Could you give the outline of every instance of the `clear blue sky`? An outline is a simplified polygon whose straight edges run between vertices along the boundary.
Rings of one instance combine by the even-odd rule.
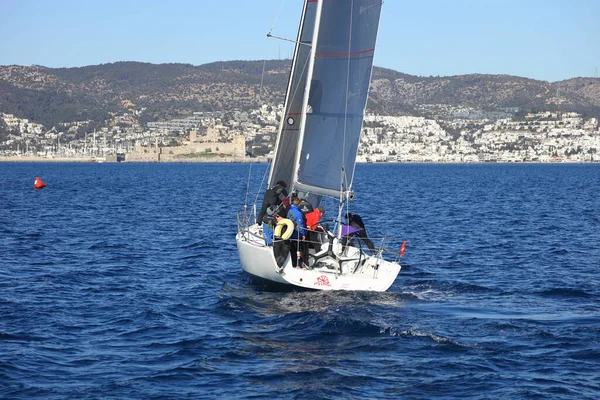
[[[216,61],[288,58],[291,52],[291,44],[266,37],[266,33],[274,25],[273,34],[295,39],[302,0],[69,0],[0,0],[0,65],[42,65],[52,67],[73,67],[121,61],[138,61],[154,63],[186,63],[198,65]],[[384,0],[375,65],[414,75],[427,76],[444,76],[474,73],[506,74],[551,81],[556,81],[576,77],[600,75],[600,0]]]

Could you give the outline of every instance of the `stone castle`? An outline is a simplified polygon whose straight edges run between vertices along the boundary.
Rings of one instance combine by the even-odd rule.
[[[193,161],[238,161],[244,158],[246,142],[244,136],[240,134],[231,136],[224,140],[219,130],[213,127],[208,127],[206,135],[199,138],[197,130],[191,130],[189,134],[189,140],[185,140],[180,146],[159,146],[157,138],[153,146],[143,146],[140,142],[136,142],[135,150],[126,155],[126,161],[162,162]]]

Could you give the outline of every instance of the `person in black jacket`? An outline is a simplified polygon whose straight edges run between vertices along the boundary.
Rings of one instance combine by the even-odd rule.
[[[257,216],[256,223],[260,225],[263,223],[263,219],[269,207],[273,210],[277,210],[280,205],[283,201],[288,195],[286,182],[279,180],[276,185],[266,191],[263,200],[259,214]]]
[[[364,223],[360,215],[356,214],[346,213],[345,217],[348,221],[348,225],[349,225],[355,228],[361,229],[349,235],[351,237],[358,237],[365,242],[368,247],[373,254],[375,251],[375,247],[371,240],[368,238],[365,227]],[[345,247],[349,237],[345,237],[342,242],[342,245]]]

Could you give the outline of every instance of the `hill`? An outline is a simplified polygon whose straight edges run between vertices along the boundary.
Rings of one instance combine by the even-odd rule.
[[[185,64],[154,64],[134,62],[121,62],[76,68],[49,68],[41,66],[0,66],[0,111],[41,123],[49,127],[61,122],[88,120],[102,121],[112,113],[124,112],[132,107],[145,109],[144,120],[157,120],[195,111],[206,111],[255,108],[260,104],[277,104],[283,102],[290,65],[289,60],[219,62],[196,66]],[[551,110],[575,111],[585,115],[600,116],[600,78],[576,78],[554,83],[505,75],[484,75],[478,74],[444,77],[420,77],[375,67],[368,107],[370,111],[391,115],[421,115],[428,113],[422,106],[431,104],[469,107],[487,111],[528,111]]]

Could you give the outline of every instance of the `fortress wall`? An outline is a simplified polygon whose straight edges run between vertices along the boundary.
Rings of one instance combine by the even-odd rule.
[[[148,161],[152,162],[165,161],[181,161],[185,159],[184,155],[207,153],[217,155],[224,155],[231,158],[242,159],[245,157],[245,137],[242,135],[235,135],[232,142],[224,143],[213,141],[200,142],[192,141],[188,141],[180,146],[160,147],[156,146],[150,147],[144,147],[136,143],[135,151],[131,152],[126,155],[126,161]],[[194,130],[190,135],[190,139],[196,139],[196,133]]]

